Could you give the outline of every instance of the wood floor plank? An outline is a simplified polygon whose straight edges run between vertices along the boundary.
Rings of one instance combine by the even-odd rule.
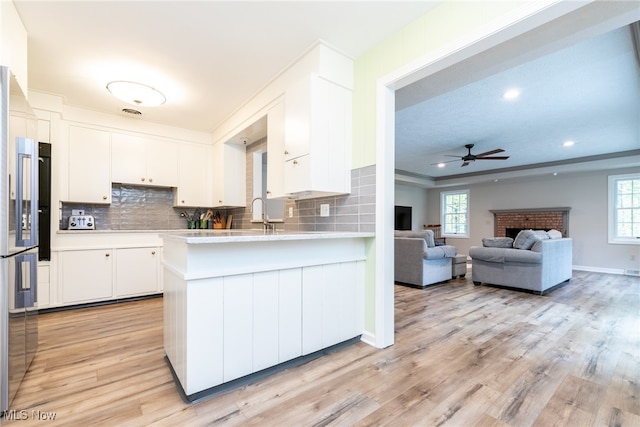
[[[163,356],[162,299],[151,299],[40,315],[39,350],[12,407],[28,411],[29,420],[0,420],[1,425],[42,425],[36,414],[55,413],[55,420],[46,423],[67,426],[326,426],[488,426],[494,427],[549,426],[640,426],[640,278],[576,271],[570,283],[542,296],[493,287],[472,285],[470,277],[422,289],[395,286],[395,345],[380,350],[360,342],[305,364],[189,406],[181,400]]]

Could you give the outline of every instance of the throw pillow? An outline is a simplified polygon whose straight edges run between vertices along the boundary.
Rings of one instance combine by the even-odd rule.
[[[508,248],[513,247],[513,238],[507,237],[494,237],[490,238],[483,238],[482,241],[484,247]]]
[[[541,241],[542,240],[546,240],[551,238],[549,236],[548,234],[545,230],[534,230],[534,234],[535,233],[540,236]]]
[[[552,229],[547,232],[547,233],[550,239],[558,239],[562,238],[562,234],[561,232],[557,230]]]
[[[513,243],[513,247],[517,249],[528,250],[538,241],[542,239],[540,235],[532,230],[523,230],[518,233]]]

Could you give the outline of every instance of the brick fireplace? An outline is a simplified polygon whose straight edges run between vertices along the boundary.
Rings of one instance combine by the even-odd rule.
[[[509,209],[505,210],[490,210],[494,215],[494,236],[499,237],[515,237],[520,230],[525,229],[542,229],[547,230],[552,229],[559,230],[566,237],[568,236],[569,226],[569,215],[570,207],[556,207],[554,208]]]

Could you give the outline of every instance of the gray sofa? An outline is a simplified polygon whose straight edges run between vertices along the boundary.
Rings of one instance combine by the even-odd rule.
[[[434,234],[432,230],[425,230],[421,231],[395,231],[394,248],[395,282],[416,287],[422,287],[441,282],[450,280],[452,276],[452,259],[457,253],[456,247],[449,245],[435,245]]]
[[[523,230],[510,245],[508,238],[496,239],[483,239],[483,247],[474,246],[470,248],[469,255],[472,259],[472,279],[475,285],[483,283],[527,290],[536,293],[542,294],[571,279],[572,275],[572,238],[562,238],[557,231],[547,233],[541,230]]]

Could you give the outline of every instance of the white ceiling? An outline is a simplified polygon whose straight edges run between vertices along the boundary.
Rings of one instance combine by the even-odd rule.
[[[13,0],[28,33],[29,89],[64,96],[66,104],[114,114],[122,114],[121,109],[129,106],[113,98],[104,87],[111,80],[133,80],[155,87],[166,95],[168,101],[160,107],[138,108],[143,114],[141,119],[190,129],[210,132],[252,96],[320,39],[355,58],[436,6],[437,1],[102,1],[47,1]]]
[[[133,119],[210,132],[320,39],[355,58],[436,6],[440,1],[48,1],[13,0],[28,33],[29,89],[63,96],[65,104],[123,116],[122,108],[131,107],[112,97],[104,87],[111,80],[135,80],[155,87],[165,94],[168,102],[158,107],[137,108],[144,114]],[[640,79],[628,26],[588,41],[576,34],[572,40],[581,42],[568,47],[558,34],[568,27],[561,23],[552,31],[547,31],[547,43],[535,43],[525,37],[511,41],[509,58],[498,63],[488,51],[396,91],[396,169],[410,176],[444,182],[449,176],[482,174],[498,168],[523,170],[533,164],[549,164],[640,149]],[[502,147],[510,157],[508,161],[477,161],[462,169],[455,161],[440,169],[431,164],[466,153],[466,143],[475,143],[474,154]],[[507,103],[500,98],[503,89],[515,85],[523,91],[518,101]],[[568,138],[577,144],[568,150],[559,145]]]
[[[490,73],[480,68],[466,68],[465,72],[452,73],[449,78],[446,69],[437,76],[419,81],[396,92],[396,171],[401,174],[421,176],[436,180],[450,179],[454,176],[513,168],[520,170],[524,167],[556,165],[566,162],[575,164],[577,159],[586,160],[640,149],[640,68],[635,55],[630,26],[623,27],[501,71]],[[476,144],[471,153],[477,154],[502,147],[509,160],[476,161],[463,168],[460,160],[446,163],[445,168],[439,168],[436,163],[455,159],[449,155],[467,155],[465,144]],[[509,88],[519,88],[522,96],[510,102],[500,96]],[[573,147],[563,147],[562,143],[568,140],[576,141]]]

